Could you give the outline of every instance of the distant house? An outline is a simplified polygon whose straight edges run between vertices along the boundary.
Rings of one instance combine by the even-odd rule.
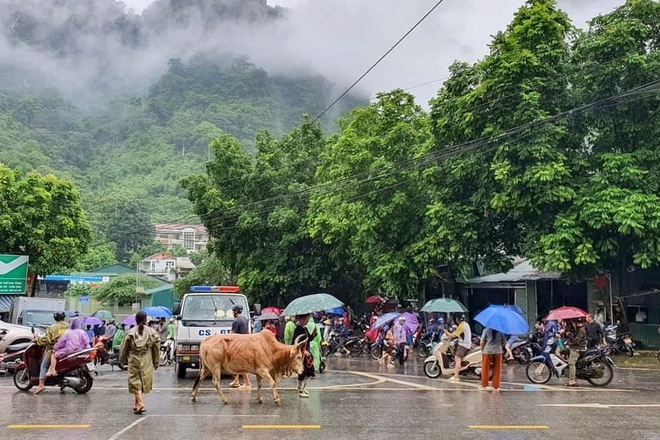
[[[200,225],[172,224],[156,224],[154,227],[154,239],[167,246],[169,251],[175,246],[180,246],[184,248],[189,252],[198,252],[205,249],[209,240],[209,235],[204,226]]]
[[[152,255],[140,261],[140,271],[152,276],[171,282],[188,274],[196,266],[186,257],[175,257],[166,252]]]

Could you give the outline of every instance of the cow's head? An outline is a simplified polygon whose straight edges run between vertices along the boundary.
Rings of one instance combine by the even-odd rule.
[[[304,345],[307,341],[307,338],[303,335],[301,335],[296,338],[293,345],[290,350],[291,364],[292,369],[294,370],[295,374],[301,374],[304,372],[303,357],[303,349]]]

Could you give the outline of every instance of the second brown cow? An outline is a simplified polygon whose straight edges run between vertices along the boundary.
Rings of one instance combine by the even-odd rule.
[[[282,377],[301,374],[303,370],[303,360],[302,347],[305,341],[300,337],[291,345],[280,343],[271,331],[264,331],[257,334],[226,334],[210,336],[203,341],[200,346],[200,371],[194,383],[191,396],[191,400],[195,403],[200,383],[211,373],[213,381],[223,403],[228,404],[227,399],[221,388],[221,374],[235,375],[240,374],[255,374],[257,378],[257,400],[263,404],[261,393],[262,380],[269,381],[275,402],[280,406],[281,402],[277,386]]]

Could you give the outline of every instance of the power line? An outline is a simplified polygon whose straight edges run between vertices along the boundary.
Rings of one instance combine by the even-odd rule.
[[[390,48],[373,64],[350,86],[337,98],[318,116],[314,120],[314,122],[318,121],[326,113],[338,102],[345,96],[365,77],[383,60],[403,41],[423,22],[444,2],[444,0],[440,0],[420,19]]]

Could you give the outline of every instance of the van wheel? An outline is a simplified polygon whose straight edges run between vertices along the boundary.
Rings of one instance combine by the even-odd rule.
[[[177,378],[182,379],[184,379],[186,376],[186,366],[183,365],[179,363],[177,363],[176,366],[176,372]]]

